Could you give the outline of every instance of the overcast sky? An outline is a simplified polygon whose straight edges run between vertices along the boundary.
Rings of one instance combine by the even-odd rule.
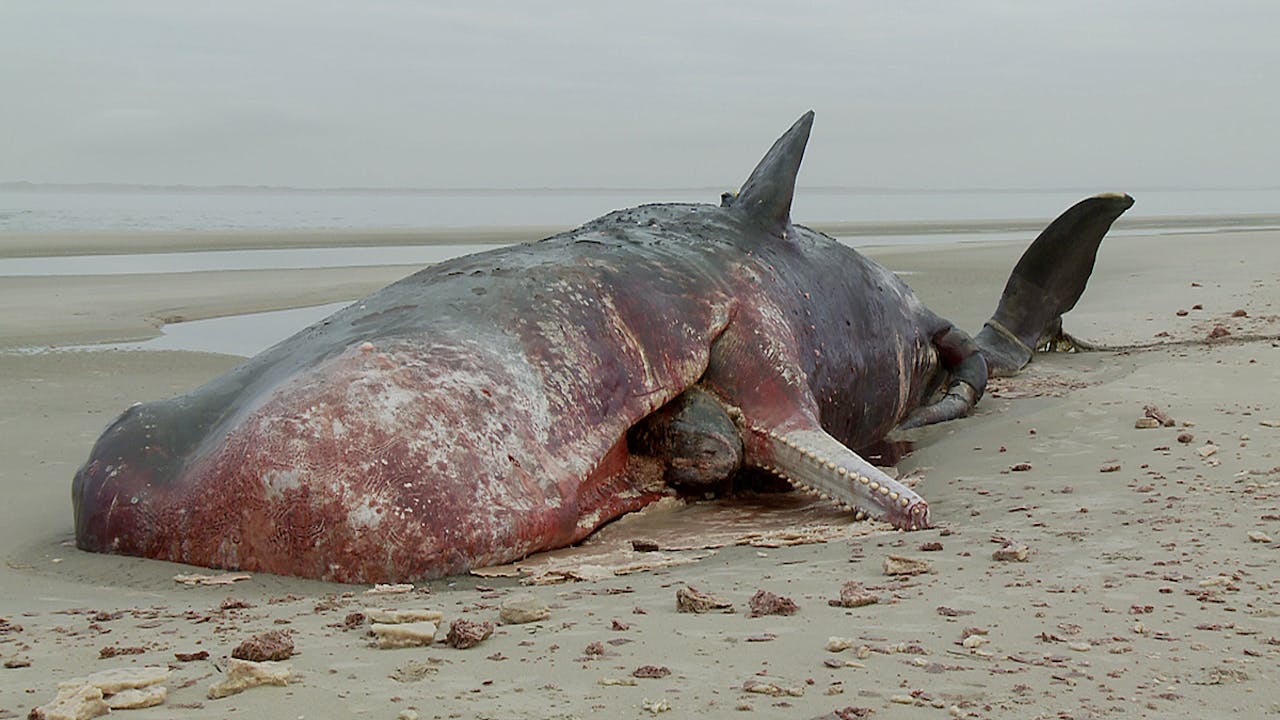
[[[851,0],[809,3],[744,0],[730,2],[565,0],[561,2],[256,1],[144,2],[2,0],[0,15],[0,180],[324,186],[486,187],[719,187],[739,184],[775,137],[808,108],[818,113],[800,184],[909,187],[1110,187],[1280,185],[1280,4],[1272,0],[1097,2]]]

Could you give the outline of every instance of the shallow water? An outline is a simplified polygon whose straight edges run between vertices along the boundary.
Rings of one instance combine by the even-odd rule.
[[[305,229],[326,228],[422,228],[537,225],[573,226],[616,209],[656,202],[718,203],[721,188],[481,190],[300,190],[257,188],[134,189],[105,187],[89,189],[8,186],[0,189],[0,232]],[[910,221],[1053,217],[1074,202],[1102,190],[1127,190],[1139,200],[1130,217],[1178,215],[1226,215],[1280,212],[1280,188],[1201,189],[1085,188],[1010,190],[986,189],[952,190],[913,189],[799,188],[795,199],[792,216],[804,223],[840,221]]]
[[[72,346],[53,348],[26,348],[20,352],[49,352],[119,350],[142,351],[177,350],[217,353],[252,357],[301,330],[333,314],[352,303],[341,302],[279,311],[272,311],[166,324],[161,335],[146,341]]]
[[[14,258],[0,258],[0,276],[101,275],[278,269],[299,269],[391,265],[427,266],[458,256],[486,251],[502,245],[457,244],[453,245],[313,248],[161,253]]]
[[[305,269],[364,266],[401,265],[423,267],[456,257],[504,247],[498,244],[441,244],[443,245],[304,248],[98,255],[0,258],[0,276],[74,276],[280,269]],[[959,232],[913,234],[837,236],[837,240],[849,246],[859,248],[908,245],[1016,241],[1030,242],[1035,235],[1029,232]],[[1115,237],[1152,234],[1150,229],[1114,229],[1108,235]],[[1207,228],[1178,228],[1177,232],[1211,231]]]

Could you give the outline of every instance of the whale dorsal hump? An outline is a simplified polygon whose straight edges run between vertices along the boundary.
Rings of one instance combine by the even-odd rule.
[[[790,213],[796,178],[815,114],[811,110],[799,118],[790,129],[776,141],[742,186],[731,207],[736,211],[745,213],[771,231],[782,233],[790,223]]]

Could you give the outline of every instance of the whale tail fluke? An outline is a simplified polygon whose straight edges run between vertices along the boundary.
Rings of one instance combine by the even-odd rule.
[[[1103,193],[1083,200],[1071,207],[1046,227],[1021,257],[1010,276],[996,311],[975,339],[985,358],[991,376],[1012,375],[1029,362],[1035,350],[1059,335],[1061,330],[1061,316],[1073,308],[1083,292],[1092,270],[1100,243],[1116,219],[1134,204],[1133,197],[1122,193]]]

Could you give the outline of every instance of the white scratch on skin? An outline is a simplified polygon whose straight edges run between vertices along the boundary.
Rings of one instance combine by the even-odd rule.
[[[760,321],[754,328],[754,334],[758,343],[757,348],[768,360],[767,366],[777,371],[785,382],[792,387],[803,388],[808,386],[808,376],[796,361],[792,349],[796,345],[791,330],[791,325],[779,306],[769,302],[763,302],[755,308]]]
[[[283,499],[286,491],[298,488],[302,485],[301,475],[300,471],[296,469],[269,470],[263,474],[262,481],[265,492],[265,499],[275,501]]]
[[[382,517],[375,505],[375,501],[382,499],[368,496],[360,499],[360,502],[348,511],[348,522],[353,528],[372,529],[381,524]],[[380,501],[376,505],[383,505]]]

